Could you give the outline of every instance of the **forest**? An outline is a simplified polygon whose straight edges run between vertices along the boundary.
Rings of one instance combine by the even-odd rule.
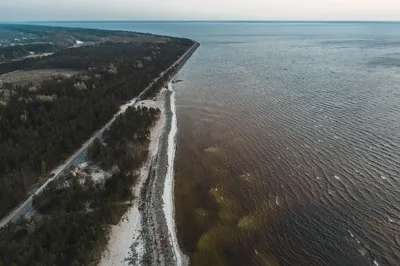
[[[16,70],[23,71],[38,69],[71,69],[82,70],[83,74],[76,75],[69,78],[56,76],[39,84],[31,84],[20,86],[9,83],[0,84],[0,217],[4,216],[25,198],[37,185],[48,178],[51,170],[62,162],[97,130],[103,126],[117,111],[121,104],[139,95],[160,73],[166,69],[194,43],[190,40],[174,38],[160,38],[149,35],[160,42],[113,42],[109,41],[91,46],[85,46],[57,51],[53,55],[39,58],[32,58],[0,64],[0,75]],[[106,158],[115,152],[98,146],[105,155],[105,158],[94,158],[105,167],[110,165]],[[112,35],[109,31],[89,30],[92,40],[103,34],[112,40]],[[114,32],[115,36],[131,36],[126,32]],[[161,81],[148,92],[155,92]],[[78,32],[83,35],[84,30]]]
[[[113,169],[112,176],[101,182],[95,182],[83,173],[72,174],[56,181],[50,183],[42,193],[34,198],[33,203],[40,215],[30,220],[25,220],[10,224],[0,230],[0,266],[9,266],[70,265],[78,266],[87,265],[97,265],[108,240],[108,234],[111,224],[117,224],[123,214],[129,206],[132,195],[131,190],[137,179],[136,171],[140,166],[147,155],[147,149],[149,142],[150,129],[158,119],[160,113],[159,109],[138,108],[130,107],[124,114],[119,116],[101,140],[96,141],[89,149],[89,157],[93,164],[100,164],[106,169]]]
[[[161,36],[143,33],[124,31],[114,31],[95,29],[72,28],[60,27],[53,27],[33,25],[9,24],[0,24],[0,62],[17,59],[30,54],[30,52],[37,53],[46,53],[64,50],[76,46],[78,42],[85,44],[96,44],[109,42],[116,43],[125,43],[129,42],[142,43],[163,43],[171,41],[182,41],[190,43],[191,40],[174,38],[166,36]]]
[[[29,55],[32,53],[48,53],[55,52],[55,51],[67,48],[68,47],[63,45],[45,44],[29,44],[27,45],[22,45],[3,47],[0,48],[0,62],[25,56]]]

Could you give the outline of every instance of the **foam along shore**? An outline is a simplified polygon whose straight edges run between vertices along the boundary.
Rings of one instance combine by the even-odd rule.
[[[175,259],[176,265],[181,266],[188,264],[188,258],[184,255],[180,249],[177,237],[175,223],[174,200],[174,163],[176,151],[176,136],[178,128],[177,125],[177,121],[175,99],[175,92],[172,86],[172,81],[168,85],[168,89],[172,95],[170,96],[171,128],[168,137],[168,167],[167,174],[165,178],[163,198],[163,208],[168,228],[168,233]]]
[[[164,88],[154,100],[148,100],[140,101],[135,104],[136,107],[142,106],[160,109],[161,112],[160,117],[155,126],[151,129],[148,160],[141,167],[138,181],[133,190],[134,198],[133,204],[122,218],[118,225],[112,226],[109,238],[108,249],[105,251],[99,264],[101,266],[110,266],[131,265],[127,259],[132,256],[132,248],[139,255],[138,259],[139,261],[144,252],[144,244],[142,239],[140,236],[142,230],[141,215],[139,210],[140,200],[140,192],[149,174],[150,167],[158,153],[158,148],[159,142],[165,123],[164,101],[163,96],[165,92]]]
[[[171,266],[176,265],[180,266],[188,265],[188,258],[180,251],[176,235],[174,216],[173,189],[173,183],[175,151],[175,139],[177,131],[177,122],[175,110],[175,95],[172,86],[170,82],[167,89],[163,89],[155,101],[149,100],[138,102],[135,106],[145,106],[161,109],[160,118],[152,130],[149,147],[149,155],[147,160],[140,170],[140,176],[137,184],[134,189],[135,201],[117,226],[112,226],[108,248],[103,254],[100,266],[139,265],[164,265]]]

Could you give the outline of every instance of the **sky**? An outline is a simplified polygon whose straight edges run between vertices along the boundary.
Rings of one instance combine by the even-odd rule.
[[[400,21],[400,0],[0,0],[0,21],[71,20],[364,20],[387,21]]]

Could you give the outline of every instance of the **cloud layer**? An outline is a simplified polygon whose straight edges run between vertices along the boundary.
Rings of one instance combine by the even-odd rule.
[[[343,20],[400,20],[400,1],[396,0],[266,0],[0,0],[0,20],[5,21],[56,20],[220,20]]]

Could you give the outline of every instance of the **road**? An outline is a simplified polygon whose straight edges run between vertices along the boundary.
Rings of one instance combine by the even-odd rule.
[[[99,130],[94,133],[91,138],[84,143],[79,150],[78,150],[66,160],[64,164],[61,165],[55,169],[51,173],[52,177],[50,178],[27,199],[7,216],[0,221],[0,227],[2,227],[11,221],[15,222],[24,217],[29,217],[34,216],[36,212],[33,206],[32,201],[33,197],[41,193],[47,186],[51,182],[57,179],[67,173],[70,167],[76,166],[84,160],[87,153],[87,150],[94,140],[102,136],[103,132],[110,127],[115,120],[119,115],[124,113],[127,109],[141,99],[141,98],[146,92],[150,88],[171,69],[176,66],[181,67],[198,47],[197,42],[193,46],[172,65],[166,70],[160,73],[160,75],[147,86],[137,97],[133,99],[121,106],[119,111],[114,115],[112,119]]]

